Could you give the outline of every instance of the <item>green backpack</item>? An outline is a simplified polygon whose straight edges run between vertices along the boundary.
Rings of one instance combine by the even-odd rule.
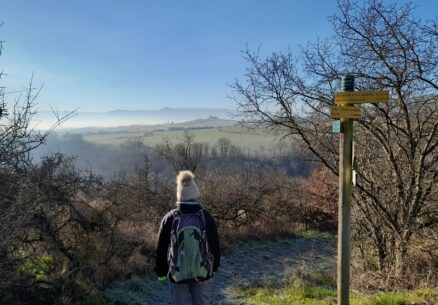
[[[213,256],[210,251],[207,238],[205,214],[202,208],[196,213],[190,213],[184,214],[176,208],[173,212],[174,219],[172,224],[170,244],[168,261],[169,265],[169,272],[170,276],[176,283],[196,281],[202,281],[212,276],[213,260]]]

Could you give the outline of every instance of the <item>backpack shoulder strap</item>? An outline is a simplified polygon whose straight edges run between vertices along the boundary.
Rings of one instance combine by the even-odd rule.
[[[201,208],[200,211],[203,224],[205,230],[207,229],[206,220],[205,213],[203,208]]]
[[[171,211],[171,215],[173,219],[172,220],[172,232],[175,228],[176,230],[177,221],[176,221],[179,215],[180,217],[181,213],[178,209],[174,209]]]
[[[182,213],[177,209],[173,209],[172,211],[172,215],[174,218],[180,215]]]

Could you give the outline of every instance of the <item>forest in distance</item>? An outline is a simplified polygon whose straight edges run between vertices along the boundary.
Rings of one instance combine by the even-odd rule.
[[[107,132],[102,131],[94,134],[66,133],[54,133],[49,136],[45,144],[32,151],[31,156],[34,160],[39,160],[48,154],[59,153],[73,157],[78,168],[90,170],[106,178],[110,178],[121,172],[132,174],[136,168],[143,163],[146,155],[155,169],[163,168],[162,163],[156,153],[156,148],[166,143],[175,143],[180,142],[187,137],[187,133],[202,146],[204,163],[212,158],[256,159],[263,163],[277,163],[293,176],[307,174],[309,165],[297,159],[297,154],[300,149],[293,139],[280,139],[274,134],[264,134],[261,129],[254,131],[247,127],[203,127],[193,128],[187,124],[177,130],[142,131],[128,132],[124,131],[120,133],[114,130]],[[151,133],[156,133],[154,139],[149,138]]]

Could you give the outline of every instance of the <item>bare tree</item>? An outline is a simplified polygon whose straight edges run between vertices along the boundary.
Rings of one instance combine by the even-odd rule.
[[[190,170],[194,172],[197,168],[203,156],[204,149],[203,144],[196,142],[194,134],[188,130],[185,130],[183,136],[182,141],[178,143],[173,143],[169,139],[165,140],[161,143],[156,146],[156,151],[159,157],[168,161],[172,168],[177,172],[181,170]]]
[[[37,130],[34,126],[36,99],[42,87],[34,88],[32,76],[27,88],[19,92],[8,92],[6,88],[0,86],[0,228],[0,267],[1,271],[0,290],[1,303],[16,302],[20,303],[30,293],[20,280],[19,269],[27,259],[43,252],[41,244],[45,244],[49,250],[64,254],[71,264],[76,264],[65,244],[60,243],[61,230],[66,226],[60,224],[67,212],[71,212],[71,217],[68,222],[79,222],[81,213],[71,205],[67,207],[73,197],[77,194],[78,188],[82,188],[84,195],[87,187],[83,185],[90,181],[85,178],[82,180],[61,166],[67,164],[58,158],[48,159],[44,162],[39,167],[32,163],[30,152],[44,143],[50,133],[60,124],[72,116],[73,112],[61,115],[54,111],[56,122],[46,131]],[[44,285],[58,289],[58,283],[43,282],[34,281],[35,286]],[[0,56],[3,42],[0,39]],[[4,74],[0,69],[0,79]],[[16,296],[20,296],[20,300],[15,300]],[[12,302],[8,297],[14,298]],[[84,184],[79,185],[85,180]]]
[[[27,88],[19,92],[7,92],[6,87],[0,86],[0,168],[13,168],[16,170],[21,166],[30,164],[30,160],[29,153],[36,148],[45,142],[47,138],[59,125],[73,116],[75,111],[69,112],[62,114],[52,109],[54,115],[56,119],[55,123],[47,130],[43,131],[38,130],[32,125],[36,112],[35,108],[36,104],[36,100],[43,86],[38,87],[34,87],[32,75]],[[0,39],[0,57],[2,54],[2,49],[5,41]],[[0,81],[4,74],[3,69],[0,69]],[[11,97],[6,100],[6,96]]]
[[[233,85],[233,97],[242,113],[266,127],[281,131],[283,135],[298,134],[304,147],[312,153],[314,161],[321,163],[338,176],[338,136],[331,132],[330,106],[334,104],[334,93],[339,90],[339,78],[346,73],[355,73],[357,77],[356,90],[390,90],[391,102],[386,105],[362,105],[362,117],[355,125],[355,139],[358,145],[357,160],[358,182],[354,192],[356,223],[364,235],[360,238],[369,237],[380,260],[379,268],[383,274],[400,278],[406,274],[409,252],[414,250],[414,241],[436,235],[438,228],[437,188],[438,172],[438,50],[437,21],[424,22],[415,17],[413,4],[385,4],[380,0],[367,0],[363,6],[348,0],[339,0],[338,13],[330,18],[335,34],[334,38],[310,43],[299,55],[275,53],[264,59],[259,57],[259,53],[246,50],[243,54],[249,65],[244,81],[236,81]]]
[[[52,111],[57,121],[47,130],[37,130],[33,125],[36,112],[35,108],[36,104],[36,100],[43,86],[36,88],[33,84],[33,75],[27,88],[15,96],[14,101],[8,104],[5,97],[7,93],[5,87],[0,92],[0,167],[5,168],[12,168],[17,171],[21,166],[30,165],[31,161],[30,152],[44,143],[49,135],[63,122],[74,116],[74,111],[63,114],[60,114],[56,111]],[[6,106],[12,104],[11,109]]]

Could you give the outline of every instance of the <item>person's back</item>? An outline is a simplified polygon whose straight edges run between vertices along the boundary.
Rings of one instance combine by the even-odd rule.
[[[173,305],[188,305],[191,301],[193,305],[203,305],[209,303],[210,293],[210,279],[217,270],[220,264],[220,249],[218,232],[213,218],[209,212],[203,209],[197,200],[199,196],[199,190],[194,180],[194,175],[189,171],[181,171],[177,178],[177,208],[166,214],[161,223],[156,252],[155,271],[159,280],[164,281],[167,277],[170,281],[170,292]]]

